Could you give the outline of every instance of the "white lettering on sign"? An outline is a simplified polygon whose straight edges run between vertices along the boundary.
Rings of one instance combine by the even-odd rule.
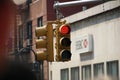
[[[87,34],[88,35],[85,35],[78,37],[75,39],[75,44],[74,42],[75,46],[75,52],[78,53],[82,53],[91,52],[93,49],[93,45],[92,36]]]

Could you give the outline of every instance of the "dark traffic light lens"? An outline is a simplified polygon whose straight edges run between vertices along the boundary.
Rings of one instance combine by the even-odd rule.
[[[63,61],[66,61],[71,59],[71,52],[68,50],[62,50],[61,53],[61,57]]]
[[[59,29],[60,33],[64,35],[67,34],[69,34],[71,30],[69,26],[67,25],[62,25]]]
[[[66,38],[64,37],[60,39],[60,45],[61,45],[65,47],[69,47],[71,44],[71,42],[69,38]]]

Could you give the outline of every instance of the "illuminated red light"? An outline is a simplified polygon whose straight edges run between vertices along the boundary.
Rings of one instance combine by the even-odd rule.
[[[59,29],[60,33],[64,35],[67,34],[69,34],[71,30],[69,26],[67,25],[62,25]]]

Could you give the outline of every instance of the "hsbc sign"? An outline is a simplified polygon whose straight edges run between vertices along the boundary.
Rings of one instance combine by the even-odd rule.
[[[84,39],[76,41],[76,50],[86,48],[88,47],[88,40],[87,39]]]
[[[93,48],[93,43],[92,36],[88,34],[87,35],[83,35],[79,37],[78,37],[73,41],[75,41],[74,46],[75,49],[74,49],[76,53],[83,53],[92,52]]]

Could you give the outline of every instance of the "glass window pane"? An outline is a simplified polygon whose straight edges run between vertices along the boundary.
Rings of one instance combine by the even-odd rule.
[[[69,70],[67,69],[62,69],[61,72],[61,80],[69,80]]]
[[[118,70],[118,61],[113,61],[111,62],[107,62],[107,74],[109,78],[110,76],[111,80],[119,80],[119,76],[117,75],[119,75]]]
[[[76,68],[71,68],[71,80],[79,80],[79,67],[74,67]]]
[[[82,80],[91,80],[91,65],[86,65],[88,66],[83,66],[82,69]]]
[[[40,28],[43,24],[43,17],[39,17],[37,21],[38,28],[39,26]]]
[[[100,78],[105,78],[103,77],[104,75],[104,63],[99,63],[101,64],[94,64],[94,77],[95,79]]]

